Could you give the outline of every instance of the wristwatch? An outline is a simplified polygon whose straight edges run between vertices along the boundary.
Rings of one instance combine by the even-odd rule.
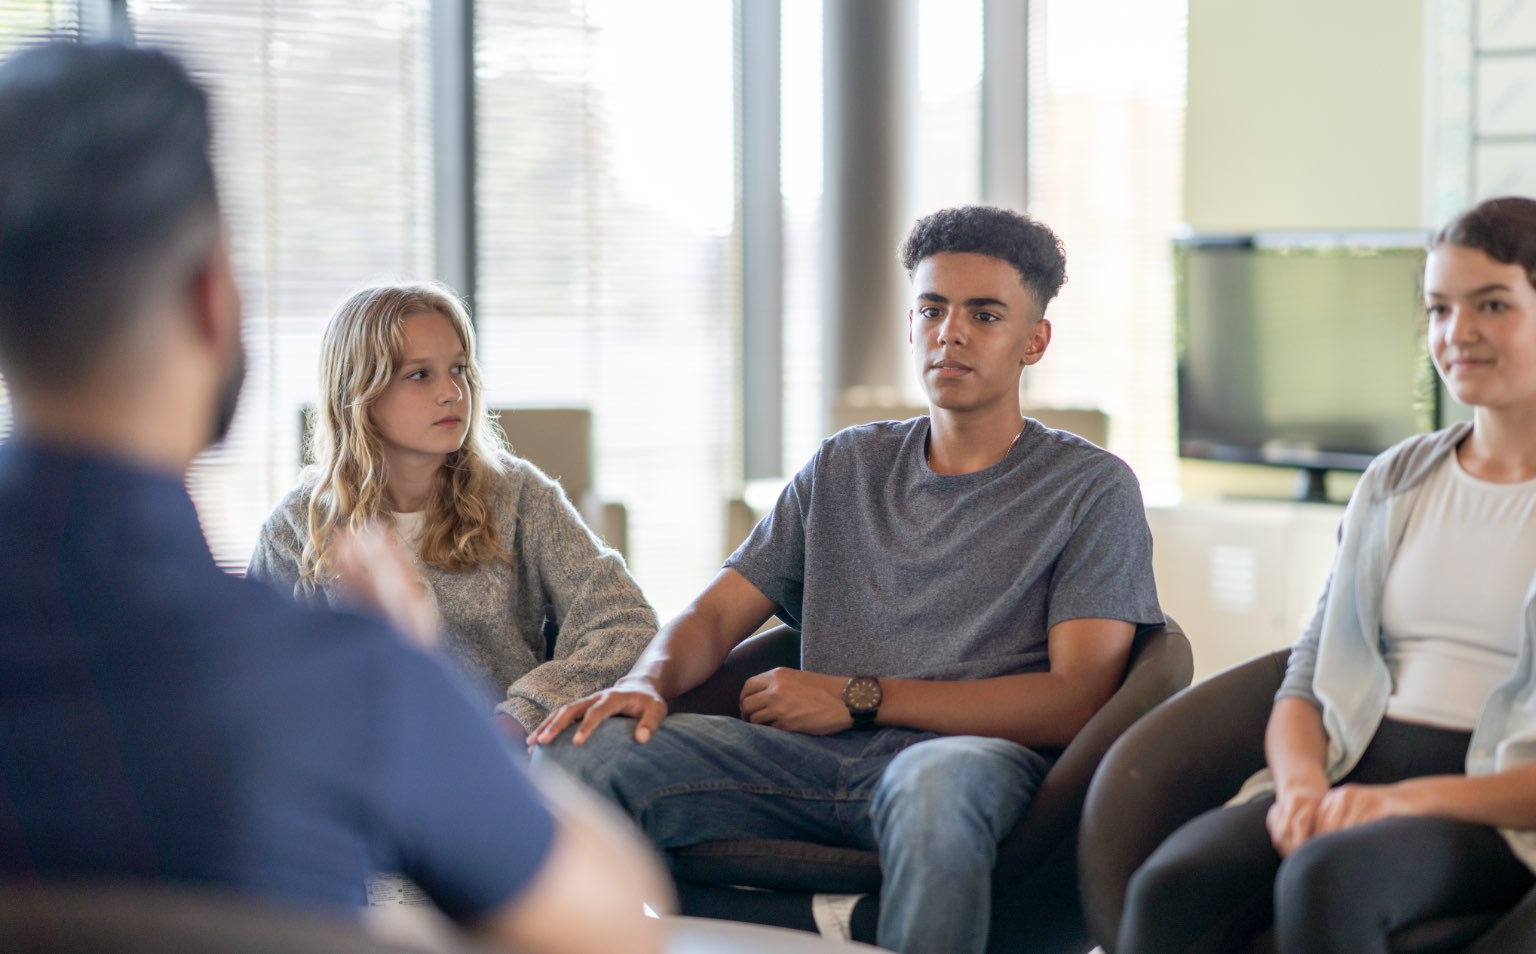
[[[873,676],[855,676],[848,681],[841,695],[852,719],[854,727],[860,728],[873,726],[883,697],[882,689],[878,678]]]

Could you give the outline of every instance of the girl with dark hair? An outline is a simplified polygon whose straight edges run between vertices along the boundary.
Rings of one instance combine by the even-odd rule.
[[[1439,375],[1456,398],[1474,409],[1473,421],[1409,439],[1379,456],[1360,481],[1344,517],[1331,578],[1312,621],[1295,646],[1267,726],[1267,766],[1228,805],[1196,818],[1171,835],[1131,880],[1117,953],[1242,949],[1272,922],[1279,952],[1388,952],[1391,933],[1423,919],[1506,910],[1532,887],[1536,853],[1536,200],[1502,197],[1484,202],[1446,225],[1429,247],[1424,286],[1429,348]]]

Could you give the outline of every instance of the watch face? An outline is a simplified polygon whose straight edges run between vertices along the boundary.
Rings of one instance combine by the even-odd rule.
[[[878,709],[882,699],[882,691],[877,678],[865,676],[852,679],[847,685],[844,691],[844,702],[853,713],[872,712]]]

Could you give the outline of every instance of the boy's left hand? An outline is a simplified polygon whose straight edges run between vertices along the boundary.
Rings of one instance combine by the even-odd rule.
[[[779,667],[751,677],[743,686],[740,702],[742,716],[754,723],[812,735],[829,735],[852,727],[852,718],[841,696],[848,678],[807,672],[791,668]]]

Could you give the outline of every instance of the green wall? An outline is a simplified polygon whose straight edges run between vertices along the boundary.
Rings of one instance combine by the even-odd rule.
[[[1424,102],[1424,3],[1431,0],[1189,0],[1188,95],[1185,137],[1184,219],[1195,230],[1246,232],[1271,229],[1409,229],[1421,226]],[[1181,460],[1181,485],[1187,495],[1281,497],[1293,492],[1294,470]],[[1337,473],[1330,478],[1330,496],[1341,500],[1352,490],[1354,476]]]
[[[1425,0],[1190,0],[1184,211],[1189,226],[1202,230],[1415,228],[1421,223]]]

